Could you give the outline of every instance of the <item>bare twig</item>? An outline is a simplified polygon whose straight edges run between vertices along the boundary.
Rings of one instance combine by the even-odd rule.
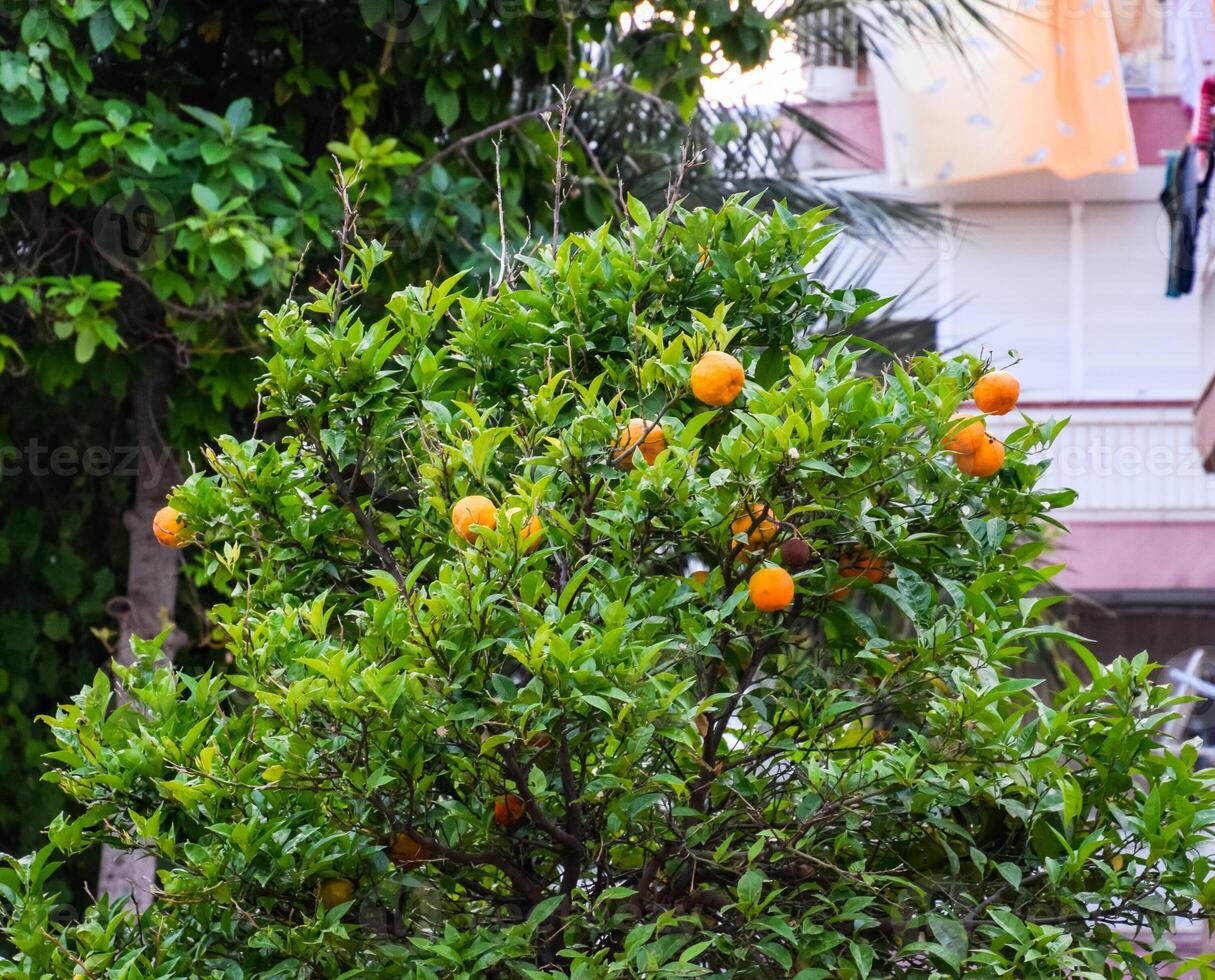
[[[342,223],[339,230],[339,239],[337,281],[334,287],[334,296],[332,322],[336,323],[341,310],[346,282],[343,274],[349,242],[357,236],[358,211],[365,188],[361,189],[355,201],[351,202],[349,192],[351,186],[358,181],[362,167],[361,162],[356,164],[352,178],[348,181],[336,155],[332,157],[335,165],[334,181],[342,206]]]
[[[559,105],[558,126],[555,135],[554,174],[554,194],[552,210],[552,241],[556,242],[559,234],[560,226],[560,215],[563,201],[564,167],[564,158],[566,131],[570,108],[570,93],[561,93]],[[551,134],[552,129],[547,116],[543,119]]]
[[[561,102],[559,101],[515,114],[462,137],[447,145],[420,163],[409,175],[407,179],[412,182],[434,166],[455,153],[487,137],[516,126],[531,119],[541,118],[561,109]],[[579,92],[579,99],[605,84],[606,81]]]
[[[505,215],[500,164],[501,137],[494,139],[495,165],[495,179],[496,197],[498,212],[500,239],[499,272],[497,280],[494,285],[492,291],[496,293],[506,279],[508,264],[508,245],[506,235]]]

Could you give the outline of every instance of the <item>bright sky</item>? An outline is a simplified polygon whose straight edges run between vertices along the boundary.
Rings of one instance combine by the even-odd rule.
[[[782,36],[773,41],[771,59],[759,67],[744,73],[735,65],[722,61],[719,72],[705,81],[704,89],[709,101],[732,106],[772,104],[805,96],[806,86],[801,59],[790,36]]]
[[[774,104],[804,95],[806,88],[801,59],[796,51],[793,37],[781,36],[773,41],[770,59],[758,68],[744,73],[735,65],[722,58],[713,67],[713,75],[704,82],[706,97],[712,102],[729,106]],[[654,10],[648,0],[641,0],[633,10],[622,17],[622,23],[643,26],[654,18]],[[771,9],[779,0],[759,0],[760,9]]]

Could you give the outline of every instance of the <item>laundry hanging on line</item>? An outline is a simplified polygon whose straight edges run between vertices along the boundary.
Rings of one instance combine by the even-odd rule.
[[[1119,51],[1126,54],[1159,49],[1163,40],[1164,6],[1161,0],[1109,0],[1109,7],[1114,27],[1117,46]],[[1201,0],[1205,3],[1210,0]]]
[[[1212,173],[1211,158],[1203,159],[1204,155],[1194,144],[1188,144],[1179,151],[1170,153],[1166,162],[1166,178],[1161,200],[1169,220],[1169,261],[1166,294],[1170,299],[1188,295],[1192,290],[1196,274],[1198,231],[1205,212]]]
[[[1206,77],[1191,96],[1195,105],[1194,117],[1186,144],[1180,151],[1170,153],[1167,159],[1165,183],[1160,199],[1169,221],[1168,277],[1166,295],[1172,299],[1191,293],[1196,276],[1199,228],[1205,214],[1215,163],[1215,133],[1212,129],[1212,114],[1215,109],[1215,75]]]
[[[1073,0],[1004,0],[983,8],[992,28],[975,25],[963,36],[961,51],[955,42],[889,22],[868,33],[878,51],[873,63],[888,171],[893,182],[921,187],[1031,171],[1049,171],[1069,179],[1101,172],[1134,173],[1138,164],[1112,19],[1106,0],[1093,0],[1079,9]]]
[[[1204,79],[1215,73],[1215,6],[1211,0],[1186,0],[1173,19],[1174,30],[1173,34],[1174,56],[1176,62],[1178,88],[1182,101],[1191,108],[1197,105],[1197,97]]]

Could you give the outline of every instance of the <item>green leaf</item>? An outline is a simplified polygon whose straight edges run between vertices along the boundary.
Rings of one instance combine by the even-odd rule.
[[[865,980],[870,974],[875,957],[875,952],[872,946],[852,940],[849,944],[851,955],[861,980]]]
[[[212,263],[223,278],[231,281],[237,279],[245,266],[245,253],[239,244],[230,239],[216,247],[212,247],[209,252]]]
[[[109,10],[105,9],[98,12],[89,18],[88,25],[90,39],[95,51],[101,53],[110,47],[118,33],[118,26]]]
[[[763,873],[758,868],[751,868],[740,879],[737,886],[738,903],[745,909],[752,909],[757,905],[766,879]]]
[[[140,141],[126,140],[123,145],[123,150],[131,160],[134,163],[146,172],[151,173],[156,167],[159,157],[157,149],[152,143]]]
[[[205,163],[209,166],[214,166],[228,159],[232,153],[231,147],[217,141],[204,141],[200,146],[200,154]]]
[[[1016,890],[1020,888],[1022,879],[1022,872],[1019,866],[1010,862],[1001,862],[996,864],[996,868],[1004,879]]]
[[[71,622],[65,614],[55,611],[47,614],[43,619],[42,626],[43,633],[52,640],[61,641],[67,638],[71,629]]]
[[[76,336],[74,348],[74,357],[77,363],[82,364],[89,362],[94,354],[98,341],[97,333],[89,329],[82,329]]]
[[[443,90],[436,95],[433,103],[437,116],[444,126],[449,127],[453,126],[459,117],[460,113],[460,101],[458,93],[450,90]]]
[[[642,202],[631,195],[628,195],[626,203],[626,207],[631,218],[643,231],[648,229],[652,224],[652,220],[647,210]]]
[[[928,915],[928,924],[939,945],[940,954],[953,969],[960,970],[967,958],[969,949],[969,937],[965,926],[957,920],[938,915]]]
[[[218,196],[209,186],[199,183],[194,183],[191,188],[191,195],[196,204],[205,212],[210,214],[219,211],[221,204]]]
[[[532,909],[524,925],[525,931],[530,935],[555,912],[564,899],[564,895],[555,895],[540,902]]]
[[[245,97],[236,100],[230,104],[225,114],[224,118],[230,127],[234,135],[238,135],[251,123],[253,112],[253,107],[251,99]]]

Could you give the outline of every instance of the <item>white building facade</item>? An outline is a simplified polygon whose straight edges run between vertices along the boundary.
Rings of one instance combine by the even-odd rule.
[[[869,285],[883,292],[904,295],[900,317],[936,321],[936,347],[981,352],[1003,367],[1019,356],[1014,371],[1022,382],[1021,409],[1036,418],[1069,416],[1071,423],[1056,445],[1046,483],[1078,489],[1079,501],[1065,514],[1071,533],[1059,541],[1057,559],[1069,564],[1060,584],[1093,600],[1078,606],[1082,627],[1105,657],[1151,649],[1160,660],[1215,639],[1215,478],[1203,466],[1215,456],[1215,398],[1207,388],[1215,372],[1215,271],[1204,248],[1192,295],[1167,299],[1168,223],[1160,202],[1166,153],[1183,145],[1193,115],[1177,91],[1172,44],[1168,31],[1160,46],[1124,59],[1124,74],[1140,167],[1135,174],[1102,174],[1070,181],[1040,171],[908,191],[892,185],[884,170],[882,122],[861,47],[843,57],[807,47],[808,111],[856,143],[855,159],[808,148],[801,164],[808,174],[845,180],[850,188],[909,198],[938,211],[950,227],[938,232],[905,236],[887,252]]]

